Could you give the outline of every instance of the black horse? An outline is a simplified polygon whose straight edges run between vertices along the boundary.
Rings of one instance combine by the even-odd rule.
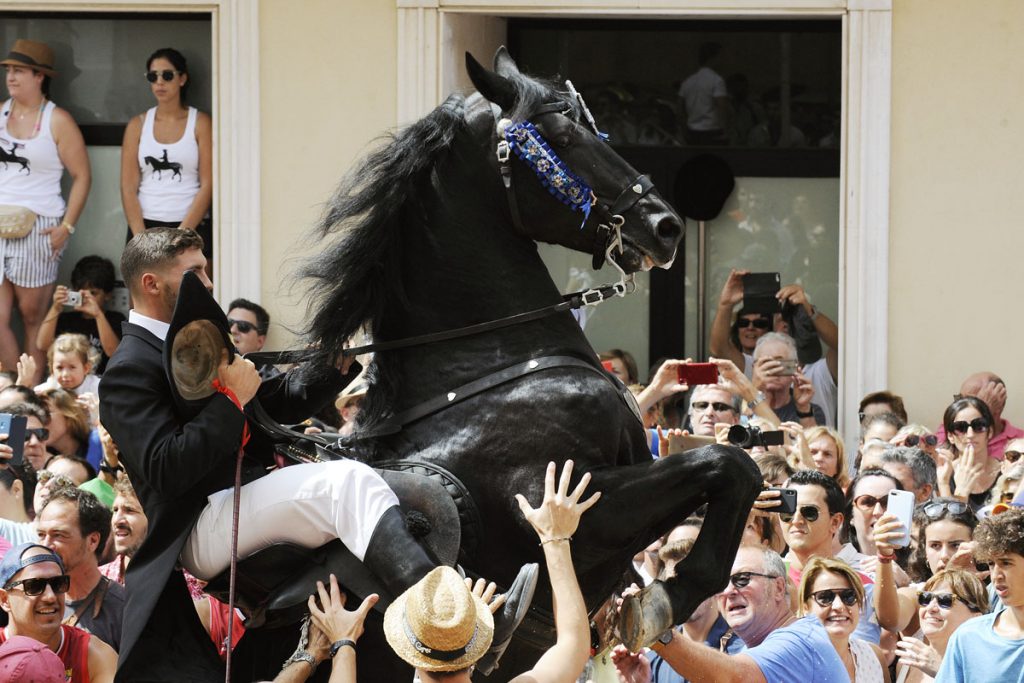
[[[0,147],[0,162],[7,168],[9,163],[20,164],[19,174],[23,169],[29,175],[31,171],[28,158],[17,155],[17,151],[19,147],[24,147],[24,144],[12,142],[12,147],[9,152]]]
[[[621,249],[609,251],[616,266],[627,273],[671,263],[684,230],[681,218],[596,132],[580,97],[522,74],[503,47],[495,57],[495,72],[488,71],[467,54],[467,69],[479,94],[454,96],[371,155],[333,197],[319,228],[324,250],[299,272],[311,280],[308,337],[319,342],[319,360],[325,362],[364,325],[379,342],[465,327],[557,304],[561,300],[534,243],[547,242],[602,256],[621,224]],[[701,601],[723,587],[761,478],[748,456],[738,449],[716,446],[652,461],[643,426],[625,389],[605,373],[572,314],[563,312],[512,326],[448,340],[377,352],[369,373],[371,387],[360,416],[358,448],[375,467],[399,460],[438,463],[453,472],[469,491],[483,527],[473,548],[463,545],[460,561],[470,572],[509,584],[522,562],[543,560],[535,535],[519,512],[512,494],[522,492],[534,505],[542,499],[544,463],[574,458],[578,475],[593,474],[592,490],[604,492],[600,504],[585,515],[573,542],[574,562],[589,609],[602,605],[629,566],[632,556],[706,502],[706,522],[693,550],[670,581],[656,583],[625,605],[618,625],[622,639],[634,649],[650,643],[669,626],[682,622]],[[560,180],[538,174],[501,144],[508,127],[529,121],[568,171]],[[524,628],[491,680],[504,680],[530,666],[553,633],[540,616]],[[594,191],[593,215],[582,225],[584,205],[550,189],[569,178]],[[520,365],[524,373],[458,402],[459,387]],[[362,680],[408,680],[380,656],[369,661],[360,656]],[[453,404],[422,418],[396,415],[446,395]],[[539,614],[551,605],[544,579],[534,603]],[[529,372],[531,359],[544,367]]]
[[[168,159],[167,149],[163,150],[162,158],[158,158],[151,156],[144,156],[144,163],[150,165],[154,171],[158,174],[158,178],[162,178],[162,172],[168,170],[172,172],[172,181],[176,176],[181,182],[181,174],[182,164],[177,162],[170,162]]]

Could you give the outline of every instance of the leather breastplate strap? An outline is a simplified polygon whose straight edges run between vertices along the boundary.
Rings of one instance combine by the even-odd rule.
[[[396,433],[404,426],[478,394],[524,376],[545,370],[563,368],[577,368],[591,371],[609,382],[628,404],[621,392],[628,392],[621,384],[617,384],[606,372],[579,358],[568,356],[546,356],[513,365],[458,387],[442,395],[435,397],[396,414],[374,428],[356,433],[357,439],[368,439]]]

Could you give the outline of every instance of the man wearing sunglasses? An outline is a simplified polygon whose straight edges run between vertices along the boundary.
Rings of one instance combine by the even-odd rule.
[[[0,633],[0,644],[15,636],[25,636],[47,645],[63,662],[71,683],[112,683],[116,669],[117,655],[109,645],[87,632],[72,626],[62,625],[66,594],[71,582],[59,557],[44,546],[27,543],[9,549],[0,565],[0,606],[8,615],[9,623]]]
[[[845,498],[841,489],[835,479],[815,470],[799,470],[786,482],[786,487],[797,490],[797,509],[794,514],[781,514],[783,533],[789,548],[786,558],[789,569],[788,575],[795,585],[799,585],[803,569],[813,557],[834,558],[834,537],[842,526],[844,518]],[[873,616],[872,600],[873,580],[860,572],[867,596],[854,637],[874,643],[879,644],[881,631]]]
[[[731,425],[738,424],[740,416],[739,407],[739,399],[721,385],[697,385],[693,390],[689,410],[689,417],[693,435],[715,437],[715,423],[725,423]]]
[[[716,598],[719,609],[728,624],[743,641],[747,649],[735,655],[729,655],[684,636],[673,629],[665,633],[651,648],[679,674],[689,681],[714,681],[718,683],[779,683],[797,681],[809,683],[839,683],[850,680],[820,621],[814,616],[797,619],[792,612],[788,593],[785,566],[781,558],[773,551],[754,546],[741,546],[736,555],[728,585]],[[648,683],[631,660],[618,653],[616,663],[624,683]]]
[[[976,556],[984,558],[989,562],[991,584],[1003,606],[990,613],[967,621],[953,632],[935,680],[938,683],[958,683],[998,681],[1003,682],[1024,680],[1024,509],[1014,507],[984,520],[976,527],[974,538]]]

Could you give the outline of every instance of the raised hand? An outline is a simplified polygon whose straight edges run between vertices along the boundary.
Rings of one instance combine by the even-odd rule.
[[[902,662],[919,669],[926,675],[934,678],[937,674],[942,658],[936,650],[919,639],[907,636],[898,641],[895,652]]]
[[[331,573],[329,591],[322,582],[317,581],[317,592],[320,604],[317,604],[317,596],[309,596],[308,605],[313,622],[328,638],[328,644],[345,639],[355,642],[363,634],[365,617],[379,599],[378,594],[371,594],[353,611],[345,610],[346,596],[340,589],[335,575]]]
[[[576,532],[581,515],[596,503],[601,496],[601,492],[596,492],[588,499],[581,504],[580,500],[591,478],[590,473],[585,473],[571,494],[568,489],[574,463],[568,459],[564,464],[556,491],[555,484],[556,463],[552,462],[548,464],[545,477],[545,493],[543,501],[537,508],[532,508],[522,494],[517,493],[515,497],[524,516],[538,534],[542,544],[569,539]]]

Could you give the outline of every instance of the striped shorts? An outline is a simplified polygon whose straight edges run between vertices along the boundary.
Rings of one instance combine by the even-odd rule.
[[[42,234],[42,230],[60,225],[62,217],[52,217],[38,216],[32,231],[25,238],[13,239],[0,238],[0,262],[3,266],[0,270],[0,283],[6,278],[19,287],[32,288],[51,284],[56,281],[62,251],[55,255],[52,251],[49,234]]]

